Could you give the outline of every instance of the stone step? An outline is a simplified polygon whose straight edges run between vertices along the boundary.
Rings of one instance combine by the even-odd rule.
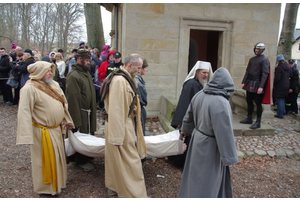
[[[252,125],[248,124],[243,124],[239,123],[240,121],[244,119],[245,118],[236,114],[233,114],[233,123],[234,135],[237,136],[253,136],[270,135],[274,135],[275,133],[275,128],[274,128],[270,125],[264,122],[264,121],[262,118],[261,127],[262,128],[254,129],[255,130],[248,128]],[[255,121],[256,120],[253,120],[253,124]]]
[[[275,133],[275,128],[274,128],[270,125],[264,122],[264,120],[262,120],[261,124],[261,128],[255,130],[248,128],[252,125],[248,124],[243,124],[239,123],[240,121],[244,119],[245,118],[236,114],[233,114],[233,123],[234,135],[237,136],[253,136],[270,135],[274,135]],[[160,123],[161,121],[163,128],[168,132],[175,130],[170,126],[170,121],[166,119],[163,115],[159,115]]]

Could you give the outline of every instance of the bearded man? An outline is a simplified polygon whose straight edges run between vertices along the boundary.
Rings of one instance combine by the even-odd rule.
[[[90,50],[83,49],[79,49],[75,57],[76,62],[72,65],[72,69],[68,74],[66,78],[66,97],[70,106],[69,111],[74,123],[75,127],[76,128],[71,131],[75,132],[79,130],[79,132],[93,135],[96,130],[96,102],[95,89],[92,78],[89,72],[89,64],[91,56]],[[88,161],[93,158],[77,153],[70,157],[70,161],[75,161],[77,166],[78,165],[86,171],[94,170],[94,166]]]
[[[135,80],[135,75],[141,68],[143,64],[143,58],[137,54],[132,54],[124,59],[125,66],[112,72],[104,81],[100,92],[105,105],[105,110],[107,113],[105,127],[105,185],[109,190],[109,194],[112,195],[116,194],[120,197],[132,198],[136,197],[141,198],[146,198],[147,195],[142,167],[141,159],[146,157],[146,147],[142,130],[140,112],[140,105]],[[136,117],[137,125],[137,132],[135,132],[134,121],[134,117]]]
[[[68,105],[63,92],[58,83],[51,80],[55,72],[55,68],[54,64],[42,61],[37,61],[37,62],[28,66],[29,78],[30,78],[22,88],[20,92],[20,99],[18,113],[17,138],[17,144],[31,144],[31,160],[34,191],[41,194],[51,194],[53,195],[61,193],[61,188],[66,188],[67,171],[64,144],[64,136],[65,128],[70,129],[74,126],[68,110]]]
[[[198,60],[184,81],[181,93],[171,124],[171,126],[175,128],[180,130],[181,129],[182,121],[187,109],[190,102],[194,95],[204,88],[204,86],[212,76],[213,74],[212,70],[211,65],[209,62],[199,61]],[[183,167],[185,159],[186,155],[186,151],[183,155],[170,156],[169,159],[172,163]],[[188,136],[187,138],[186,136],[184,143],[188,146],[190,138],[190,136]]]

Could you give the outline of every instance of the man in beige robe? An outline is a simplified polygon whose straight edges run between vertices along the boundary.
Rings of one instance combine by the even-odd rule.
[[[29,79],[20,92],[20,100],[18,114],[17,139],[17,144],[31,144],[31,160],[34,191],[40,194],[50,194],[54,195],[60,193],[62,188],[66,187],[67,172],[66,167],[66,158],[64,146],[64,138],[65,128],[70,129],[74,126],[68,111],[68,105],[64,95],[58,83],[52,80],[55,73],[55,64],[42,61],[37,61],[37,62],[28,66],[28,70],[30,74]]]
[[[143,62],[141,55],[133,54],[127,57],[126,57],[124,62],[125,66],[116,71],[113,71],[105,80],[101,89],[101,95],[104,100],[105,108],[108,115],[105,124],[105,184],[109,191],[110,195],[117,193],[118,197],[122,197],[131,198],[135,197],[142,198],[146,198],[147,194],[145,184],[144,177],[142,169],[141,158],[145,157],[145,143],[143,140],[142,129],[140,120],[138,120],[137,137],[135,132],[133,119],[136,112],[137,116],[137,119],[140,119],[140,110],[135,79],[135,75],[142,66]]]

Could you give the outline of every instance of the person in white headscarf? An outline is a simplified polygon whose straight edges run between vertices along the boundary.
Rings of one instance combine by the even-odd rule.
[[[172,120],[171,125],[173,128],[180,129],[182,124],[182,121],[187,109],[190,102],[194,95],[203,89],[204,85],[209,81],[213,74],[211,64],[210,62],[199,61],[198,60],[192,69],[187,76],[183,84],[180,97]],[[171,156],[170,155],[169,160],[175,164],[180,165],[178,166],[183,166],[184,164],[186,153],[185,153],[181,155]],[[189,143],[190,137],[186,137],[184,142],[188,145]]]

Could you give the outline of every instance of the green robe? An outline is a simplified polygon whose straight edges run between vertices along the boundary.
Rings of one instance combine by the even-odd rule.
[[[89,133],[93,135],[96,130],[96,99],[95,88],[93,84],[92,78],[89,72],[83,68],[76,62],[72,66],[72,70],[68,74],[66,78],[66,90],[65,95],[67,99],[69,106],[69,112],[73,120],[75,127],[78,128],[81,133]],[[89,116],[87,110],[91,110],[90,115]],[[89,126],[90,123],[90,128]]]

